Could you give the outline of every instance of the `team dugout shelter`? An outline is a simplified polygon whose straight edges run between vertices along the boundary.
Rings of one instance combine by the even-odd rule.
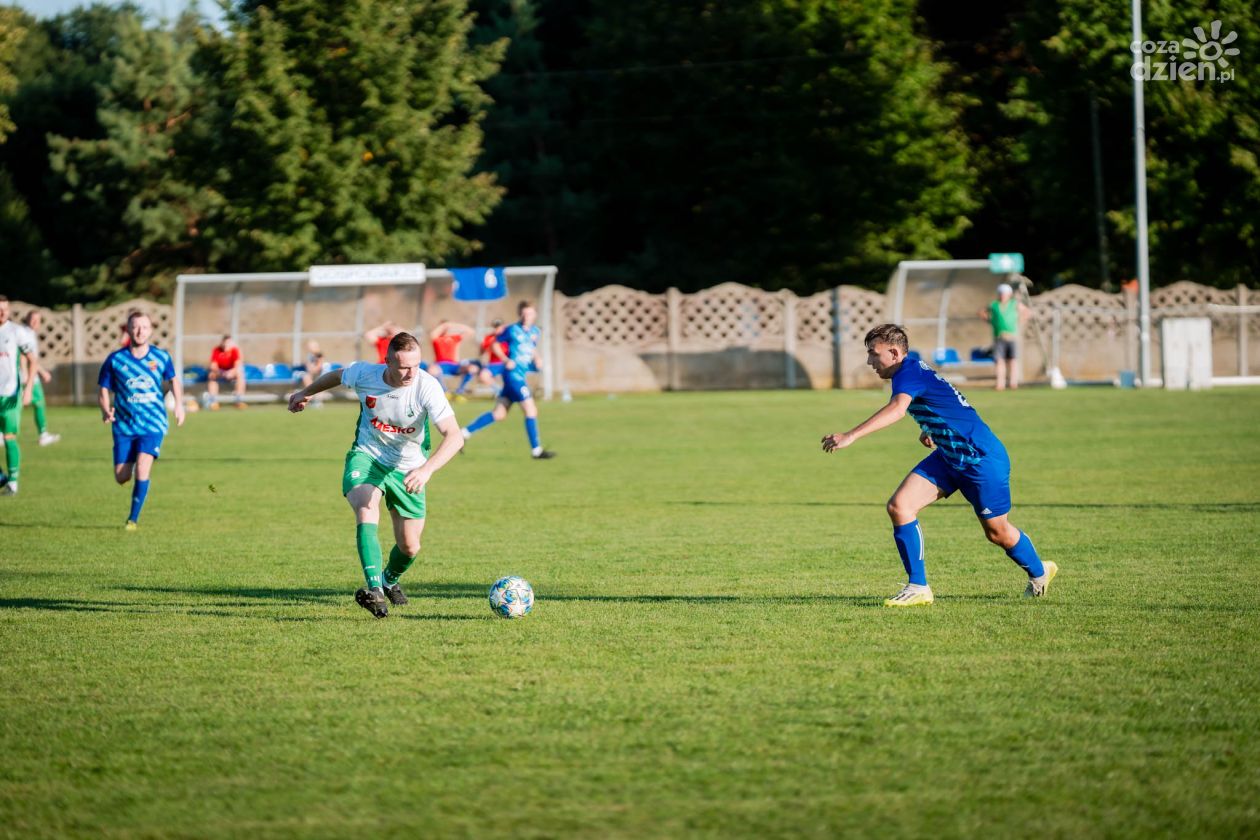
[[[542,331],[541,383],[544,400],[554,397],[554,350],[552,302],[557,268],[553,266],[430,268],[418,263],[399,264],[311,266],[307,271],[178,275],[174,303],[174,360],[187,385],[203,381],[211,351],[226,334],[239,345],[250,385],[290,385],[300,379],[312,340],[318,345],[326,364],[334,368],[362,360],[376,362],[376,349],[363,335],[389,321],[419,338],[426,362],[434,359],[429,333],[443,319],[473,326],[477,335],[459,346],[460,358],[477,358],[481,339],[495,319],[513,323],[519,300],[532,300],[538,311],[538,324]]]
[[[1029,279],[1022,275],[1023,259],[1020,254],[993,254],[987,259],[901,261],[889,278],[886,307],[892,322],[903,325],[909,334],[912,350],[953,378],[964,379],[968,376],[984,376],[995,365],[990,352],[993,342],[991,327],[981,314],[995,298],[997,286],[1005,282],[1012,286],[1017,300],[1027,304]],[[1035,324],[1030,324],[1026,340],[1021,341],[1020,358],[1033,348],[1042,368],[1046,362],[1042,338]]]

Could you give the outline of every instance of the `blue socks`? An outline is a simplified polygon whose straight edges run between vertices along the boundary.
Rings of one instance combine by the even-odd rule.
[[[130,510],[129,521],[133,522],[137,522],[142,508],[145,502],[149,488],[150,481],[136,479],[133,486],[131,512]]]
[[[541,448],[537,418],[526,417],[524,422],[526,431],[529,441],[532,450],[537,450]]]
[[[473,374],[466,371],[455,392],[457,394],[463,394],[468,383],[473,378]]]
[[[902,525],[895,525],[893,529],[894,540],[910,583],[927,586],[924,557],[923,540],[919,522],[915,521]]]
[[[496,422],[492,411],[484,413],[466,427],[469,434],[474,433],[483,428]]]
[[[1031,541],[1026,534],[1021,531],[1018,543],[1013,547],[1006,550],[1007,555],[1031,577],[1041,577],[1046,571]]]

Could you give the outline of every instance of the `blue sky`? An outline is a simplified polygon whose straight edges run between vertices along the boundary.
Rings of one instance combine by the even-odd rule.
[[[15,4],[25,9],[38,17],[50,17],[68,11],[77,6],[90,4],[84,0],[18,0]],[[137,4],[155,17],[174,18],[184,9],[189,0],[136,0]],[[214,19],[219,17],[217,4],[211,0],[197,0],[199,7],[205,15]]]

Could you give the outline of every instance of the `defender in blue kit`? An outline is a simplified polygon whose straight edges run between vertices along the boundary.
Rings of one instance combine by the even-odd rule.
[[[905,477],[886,506],[893,525],[893,537],[909,580],[900,592],[883,603],[890,608],[929,605],[935,600],[926,578],[923,539],[918,513],[927,506],[958,491],[970,502],[990,542],[1000,546],[1028,576],[1024,597],[1042,597],[1058,570],[1056,563],[1040,560],[1030,538],[1007,520],[1011,507],[1009,457],[1004,446],[962,394],[922,360],[908,359],[908,340],[903,328],[888,323],[872,329],[865,337],[869,364],[881,378],[892,381],[891,401],[868,419],[847,432],[827,435],[821,441],[827,454],[847,447],[863,436],[887,427],[909,413],[921,427],[920,443],[933,451]]]

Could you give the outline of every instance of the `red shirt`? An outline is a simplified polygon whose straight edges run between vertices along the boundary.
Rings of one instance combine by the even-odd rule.
[[[212,351],[211,358],[211,363],[216,366],[221,370],[230,370],[234,368],[241,358],[241,354],[238,347],[233,346],[229,349],[225,350],[221,347],[217,347]]]
[[[489,363],[493,364],[498,363],[503,363],[507,356],[508,352],[508,345],[506,341],[499,341],[503,353],[504,359],[497,358],[491,351],[491,346],[500,336],[496,334],[492,333],[483,338],[481,345],[481,352],[488,357]]]
[[[462,335],[454,333],[436,337],[432,339],[435,356],[435,361],[453,363],[458,362],[457,349],[462,339]]]
[[[378,356],[378,363],[385,364],[387,360],[387,355],[388,347],[393,337],[382,337],[377,339],[375,343]]]

